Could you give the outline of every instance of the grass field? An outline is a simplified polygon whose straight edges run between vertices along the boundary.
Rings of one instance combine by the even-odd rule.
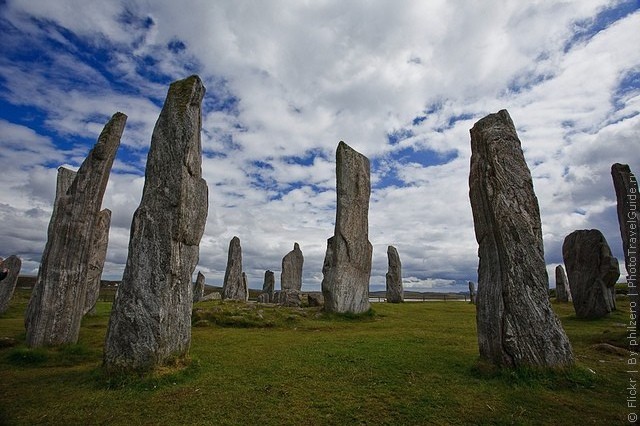
[[[627,423],[627,355],[614,353],[602,342],[624,345],[629,302],[619,301],[619,310],[606,319],[591,321],[576,320],[571,305],[554,304],[574,347],[578,365],[568,372],[494,370],[478,362],[474,306],[463,302],[435,302],[373,305],[373,314],[355,318],[323,314],[316,308],[295,309],[210,301],[195,305],[190,365],[185,368],[169,369],[148,377],[105,377],[100,370],[102,347],[111,304],[100,301],[97,315],[84,318],[79,343],[61,348],[29,350],[24,345],[23,315],[28,295],[17,291],[10,310],[0,317],[0,336],[18,340],[18,345],[0,348],[0,425],[252,425],[499,424],[610,425]]]

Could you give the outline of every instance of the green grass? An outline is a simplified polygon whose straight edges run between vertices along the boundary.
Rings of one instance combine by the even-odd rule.
[[[193,319],[191,361],[186,367],[170,367],[146,376],[104,376],[100,367],[110,303],[99,302],[97,315],[85,318],[78,344],[60,348],[28,349],[22,344],[0,349],[0,424],[185,425],[249,425],[494,424],[624,424],[626,419],[626,358],[594,349],[596,343],[625,344],[624,326],[628,321],[628,302],[620,301],[619,310],[603,320],[587,321],[576,319],[571,305],[553,304],[570,336],[578,363],[573,370],[553,372],[533,369],[499,370],[478,361],[474,306],[463,302],[438,302],[373,305],[373,311],[356,317],[324,314],[316,308],[298,309],[213,301],[196,304]],[[25,341],[22,318],[27,298],[17,294],[8,312],[0,317],[0,336]]]

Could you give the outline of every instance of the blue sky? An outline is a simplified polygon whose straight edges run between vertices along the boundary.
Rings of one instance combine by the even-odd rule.
[[[341,139],[371,158],[373,188],[370,207],[370,236],[374,249],[371,289],[383,289],[388,243],[398,247],[407,289],[465,290],[467,280],[476,281],[477,249],[468,197],[469,130],[479,118],[506,107],[518,129],[541,208],[546,257],[549,272],[560,262],[563,237],[576,229],[598,228],[604,233],[617,257],[622,258],[610,171],[612,162],[628,163],[634,172],[640,169],[640,7],[638,1],[517,2],[420,1],[218,2],[33,0],[0,2],[0,154],[3,164],[0,201],[0,231],[4,237],[1,256],[21,255],[24,273],[37,273],[53,201],[57,166],[79,167],[109,117],[118,110],[130,116],[102,206],[114,211],[104,278],[119,279],[126,260],[130,221],[141,195],[145,162],[152,131],[170,82],[197,72],[208,87],[203,106],[203,174],[209,185],[209,214],[198,267],[212,285],[221,285],[229,240],[236,234],[241,240],[250,287],[260,288],[265,268],[279,273],[282,258],[298,241],[305,256],[303,289],[319,290],[326,239],[332,235],[335,216],[335,148]]]

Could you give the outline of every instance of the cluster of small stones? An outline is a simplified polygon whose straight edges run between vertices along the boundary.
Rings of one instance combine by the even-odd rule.
[[[0,282],[0,314],[3,314],[8,308],[14,292],[22,263],[20,258],[15,255],[12,255],[4,260],[0,257],[0,265],[3,269],[7,268],[7,274]]]
[[[106,336],[103,365],[107,371],[146,371],[186,357],[190,346],[192,305],[193,299],[192,275],[199,258],[199,245],[206,222],[208,202],[208,189],[201,172],[202,151],[201,144],[201,103],[206,90],[198,76],[192,76],[171,84],[163,107],[154,129],[148,155],[142,199],[132,221],[127,263],[113,306]]]
[[[336,158],[336,174],[337,206],[334,236],[328,239],[323,271],[322,291],[324,298],[324,309],[329,312],[346,313],[364,313],[370,309],[369,296],[369,282],[371,270],[372,246],[368,239],[368,213],[370,193],[370,164],[368,159],[341,141],[337,147]]]
[[[387,250],[388,264],[388,271],[386,274],[386,299],[388,303],[400,303],[404,302],[404,294],[402,280],[402,270],[400,258],[397,249],[393,246],[389,245]]]
[[[589,230],[576,230],[565,238],[562,249],[564,263],[567,269],[567,275],[575,311],[578,318],[594,319],[604,317],[615,309],[615,285],[619,276],[619,268],[618,261],[612,254],[609,246],[604,236],[599,230],[593,229]]]
[[[94,147],[90,152],[70,184],[67,182],[59,183],[58,188],[67,186],[66,190],[57,192],[54,208],[48,229],[48,236],[36,282],[25,314],[26,344],[31,347],[77,343],[81,320],[86,311],[91,264],[103,264],[104,259],[97,261],[95,244],[101,237],[95,235],[103,232],[96,227],[100,220],[100,209],[111,169],[120,141],[127,118],[123,113],[116,113],[106,125]]]
[[[469,182],[475,233],[479,248],[477,315],[477,328],[480,357],[496,365],[511,367],[529,366],[544,367],[567,367],[574,363],[572,348],[561,324],[552,309],[548,297],[548,280],[544,258],[540,213],[531,178],[514,125],[507,111],[503,110],[495,114],[488,115],[476,123],[470,131],[472,152]]]

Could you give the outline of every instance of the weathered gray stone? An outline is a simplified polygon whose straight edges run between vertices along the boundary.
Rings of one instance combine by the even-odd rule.
[[[308,293],[307,295],[308,305],[311,307],[320,307],[324,306],[324,298],[322,294],[323,293]]]
[[[475,304],[476,302],[476,294],[475,283],[470,281],[469,280],[468,284],[470,296],[470,302],[471,304]]]
[[[629,165],[616,163],[611,166],[611,171],[617,202],[617,213],[623,248],[623,254],[625,258],[626,279],[628,288],[628,295],[630,299],[630,310],[637,318],[640,313],[640,295],[638,287],[637,263],[638,235],[640,228],[640,195],[637,178],[631,171]],[[640,321],[636,321],[636,335],[640,336]],[[638,345],[634,344],[637,339],[631,341],[631,348],[637,352]]]
[[[285,290],[276,291],[274,294],[273,303],[288,307],[300,307],[302,303],[302,295],[299,291],[291,289],[283,289]]]
[[[302,286],[302,274],[304,259],[304,257],[297,241],[294,245],[294,249],[282,258],[281,287],[282,290],[288,289],[300,291]]]
[[[586,318],[591,319],[600,318],[608,314],[615,309],[615,302],[610,289],[614,287],[619,275],[619,267],[618,260],[613,256],[604,236],[598,229],[574,231],[566,237],[563,244],[562,251],[575,311],[578,318]]]
[[[558,265],[555,269],[556,289],[556,299],[558,302],[567,303],[572,301],[571,294],[570,290],[567,276],[564,269],[562,265]]]
[[[275,286],[275,277],[273,272],[269,270],[265,271],[264,281],[263,285],[262,292],[259,296],[258,300],[262,303],[270,303],[273,299],[274,292]]]
[[[223,283],[222,298],[224,300],[228,299],[246,301],[248,300],[248,290],[242,275],[242,252],[239,238],[235,235],[230,242],[228,253],[228,259]]]
[[[193,303],[199,302],[200,301],[204,298],[205,276],[199,271],[198,270],[196,281],[194,285],[193,294]]]
[[[372,246],[368,239],[368,215],[370,192],[370,165],[368,159],[341,141],[337,148],[336,156],[337,206],[334,236],[329,238],[323,268],[322,290],[325,301],[325,311],[342,313],[362,313],[370,310],[369,295],[369,282],[371,270]]]
[[[204,296],[200,301],[216,300],[220,300],[222,299],[221,294],[220,292],[211,292],[211,293],[204,295]]]
[[[7,274],[4,278],[0,280],[0,314],[3,314],[8,308],[14,293],[21,266],[21,259],[15,255],[11,255],[7,259],[3,260],[0,259],[0,269],[7,269]]]
[[[171,84],[162,110],[154,128],[147,160],[144,189],[141,202],[133,217],[127,262],[112,310],[106,337],[103,366],[108,371],[145,371],[185,357],[188,353],[191,339],[191,319],[193,295],[192,275],[199,259],[199,244],[205,228],[208,205],[208,189],[201,173],[201,103],[206,90],[197,75]]]
[[[123,113],[116,113],[105,126],[97,142],[81,166],[71,184],[65,192],[57,195],[48,229],[48,236],[35,285],[25,314],[26,340],[28,346],[35,347],[73,343],[77,342],[81,321],[84,311],[87,293],[90,258],[94,252],[96,224],[112,165],[117,151],[127,118]],[[67,186],[64,182],[58,182],[59,186]],[[68,177],[65,171],[62,180]]]
[[[388,246],[387,254],[388,258],[388,271],[386,274],[386,300],[390,303],[399,303],[404,302],[404,294],[402,280],[401,262],[396,248],[392,246]]]
[[[98,215],[94,230],[93,241],[91,249],[92,251],[89,258],[89,269],[87,275],[87,292],[84,309],[84,314],[94,313],[96,304],[99,297],[101,278],[105,262],[108,245],[111,216],[111,211],[108,209],[103,209]]]
[[[480,357],[499,366],[517,367],[522,366],[564,367],[573,364],[572,348],[562,326],[551,307],[548,296],[548,279],[544,258],[541,224],[537,199],[534,193],[531,175],[526,163],[514,125],[507,111],[503,110],[495,114],[491,114],[475,123],[471,131],[470,197],[479,257],[477,307],[477,326]]]

